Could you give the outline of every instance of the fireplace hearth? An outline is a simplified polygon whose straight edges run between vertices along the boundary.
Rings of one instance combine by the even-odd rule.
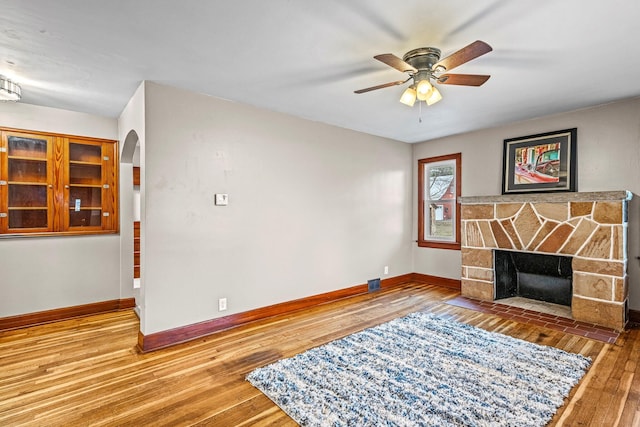
[[[569,298],[564,297],[562,304],[570,305],[573,319],[596,324],[622,331],[628,320],[627,233],[627,206],[632,194],[626,191],[602,192],[521,194],[516,195],[461,197],[461,255],[462,259],[461,292],[463,296],[491,301],[513,292],[513,284],[506,286],[502,282],[514,282],[506,276],[516,274],[516,292],[523,288],[527,298],[537,299],[540,294],[548,293],[544,288],[548,280],[563,293],[570,288]],[[569,260],[543,261],[543,267],[521,267],[519,261],[507,269],[513,271],[505,273],[494,271],[495,266],[520,257],[516,253],[565,257]],[[554,270],[561,270],[557,278],[540,272]]]

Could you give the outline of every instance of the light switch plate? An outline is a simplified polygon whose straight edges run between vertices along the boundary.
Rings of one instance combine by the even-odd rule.
[[[228,205],[228,194],[215,194],[215,205],[220,206],[224,206]]]

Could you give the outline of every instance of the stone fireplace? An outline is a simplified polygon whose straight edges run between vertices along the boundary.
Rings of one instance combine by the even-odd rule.
[[[627,205],[632,193],[625,191],[605,192],[525,194],[496,196],[461,197],[461,246],[462,265],[461,292],[463,296],[492,301],[496,299],[495,250],[512,251],[539,254],[549,254],[571,257],[571,312],[574,319],[620,330],[624,329],[627,322],[628,305],[627,248]]]

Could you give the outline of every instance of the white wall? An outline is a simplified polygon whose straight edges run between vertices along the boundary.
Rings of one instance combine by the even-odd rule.
[[[140,221],[141,200],[139,187],[134,190],[133,181],[133,165],[140,165],[141,148],[144,144],[145,130],[145,82],[139,85],[136,91],[123,110],[118,120],[119,141],[121,141],[120,166],[120,285],[123,292],[132,292],[136,302],[136,312],[140,316],[141,308],[144,304],[144,294],[141,287],[135,287],[133,276],[133,221]],[[140,180],[144,179],[142,172]],[[141,325],[145,320],[141,318]]]
[[[143,209],[142,224],[144,265],[142,286],[145,294],[143,333],[148,334],[209,319],[364,283],[369,279],[383,277],[383,267],[388,264],[391,277],[411,272],[412,171],[412,150],[411,145],[363,134],[151,83],[146,83],[146,134],[141,159],[145,180],[142,185]],[[214,206],[214,193],[229,193],[229,206]],[[228,311],[218,313],[217,302],[222,296],[228,299]]]
[[[458,135],[414,145],[414,166],[420,158],[462,152],[462,196],[500,195],[503,147],[504,139],[576,127],[578,131],[577,144],[578,170],[578,191],[630,190],[636,195],[630,206],[629,246],[630,308],[640,311],[640,262],[637,258],[640,254],[640,199],[640,97],[629,100],[513,124],[506,126]],[[414,268],[416,272],[457,279],[461,276],[459,251],[443,250],[413,247]],[[414,211],[417,216],[417,194],[414,194]],[[417,227],[414,220],[413,237],[417,237]],[[417,183],[417,176],[414,168],[414,183]]]
[[[4,317],[83,304],[130,297],[131,294],[121,294],[119,284],[119,235],[46,237],[0,238],[0,317]],[[117,139],[117,121],[113,119],[20,103],[0,103],[0,126],[111,139]]]

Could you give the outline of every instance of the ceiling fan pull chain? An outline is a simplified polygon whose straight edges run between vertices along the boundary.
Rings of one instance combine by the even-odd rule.
[[[419,101],[419,123],[422,123],[422,102]]]

